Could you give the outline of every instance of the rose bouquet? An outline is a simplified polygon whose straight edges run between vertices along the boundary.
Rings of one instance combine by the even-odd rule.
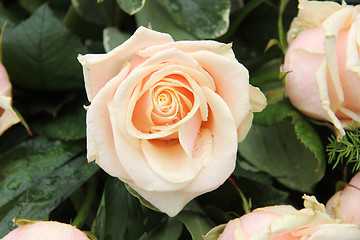
[[[76,239],[121,240],[236,239],[291,240],[360,239],[359,185],[360,105],[359,41],[360,7],[354,2],[263,0],[164,0],[60,0],[16,1],[1,0],[0,5],[0,135],[0,239]]]

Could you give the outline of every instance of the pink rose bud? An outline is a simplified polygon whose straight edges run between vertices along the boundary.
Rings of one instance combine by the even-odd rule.
[[[121,45],[106,54],[89,54],[77,57],[83,67],[86,91],[90,104],[87,111],[87,153],[88,161],[94,161],[109,174],[125,182],[155,207],[171,216],[176,215],[193,198],[217,188],[230,176],[235,167],[238,142],[244,139],[252,124],[253,112],[260,112],[266,105],[266,99],[259,89],[249,85],[249,74],[247,69],[235,59],[231,44],[226,44],[214,41],[174,41],[170,35],[145,28],[140,26],[131,37]]]
[[[296,209],[289,205],[280,205],[278,206],[272,206],[261,208],[255,209],[250,213],[246,214],[239,218],[230,221],[226,226],[223,232],[219,237],[218,240],[228,240],[247,239],[261,231],[268,228],[272,222],[279,218],[286,213],[290,211],[296,211]],[[293,240],[289,234],[284,234],[277,237],[276,240]],[[241,236],[244,238],[237,238]]]
[[[290,206],[286,205],[266,207],[257,209],[237,219],[230,221],[226,226],[223,232],[217,240],[301,240],[305,239],[314,240],[360,240],[360,225],[339,223],[336,219],[331,218],[326,212],[324,205],[317,202],[315,197],[304,196],[304,203],[305,209],[297,210]]]
[[[0,240],[61,240],[89,240],[88,236],[84,233],[72,225],[49,221],[35,221],[33,222],[24,224],[19,226],[14,230],[9,233],[3,238]]]
[[[357,173],[352,179],[349,184],[349,185],[345,187],[342,191],[337,192],[326,204],[326,208],[329,214],[336,218],[340,219],[346,223],[360,224],[360,173]]]
[[[5,68],[4,67],[0,61],[0,135],[6,130],[13,125],[19,122],[20,120],[16,113],[14,111],[11,106],[12,101],[11,92],[11,83],[10,83],[8,75]]]
[[[289,46],[284,60],[283,71],[288,73],[286,77],[286,91],[293,105],[306,115],[315,119],[331,122],[334,126],[337,135],[341,137],[345,134],[344,129],[354,120],[360,123],[360,65],[358,40],[360,35],[360,31],[357,26],[360,22],[360,6],[340,5],[334,2],[300,0],[298,16],[293,20],[288,33],[288,40]]]

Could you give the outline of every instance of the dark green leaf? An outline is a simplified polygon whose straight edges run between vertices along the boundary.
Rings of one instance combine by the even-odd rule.
[[[32,129],[33,131],[46,136],[53,139],[70,140],[75,140],[85,138],[86,134],[86,121],[85,117],[86,115],[86,111],[81,103],[77,103],[79,104],[72,107],[70,106],[65,107],[64,110],[59,112],[59,116],[55,119],[51,116],[41,119],[32,125]]]
[[[143,233],[144,217],[142,211],[141,205],[126,189],[123,182],[116,178],[109,177],[105,185],[104,194],[97,214],[95,230],[100,239],[108,240],[121,239],[138,239]]]
[[[106,51],[107,52],[108,52],[121,44],[125,41],[130,37],[130,35],[126,33],[120,32],[117,28],[113,27],[107,27],[109,28],[105,28],[103,32],[103,44]]]
[[[103,26],[109,26],[115,23],[114,21],[115,15],[116,17],[116,12],[120,10],[117,6],[116,2],[113,0],[106,0],[102,2],[98,2],[93,0],[71,0],[72,4],[75,8],[75,9],[79,14],[81,16],[86,20]]]
[[[250,13],[257,7],[265,1],[266,0],[253,0],[251,1],[250,1],[239,9],[236,13],[231,14],[230,19],[231,24],[228,31],[225,35],[220,38],[222,39],[226,39],[234,33],[238,27],[249,13]]]
[[[313,186],[323,177],[325,169],[325,156],[321,140],[310,124],[287,102],[277,102],[279,103],[269,105],[264,111],[256,116],[253,126],[245,140],[239,144],[239,151],[242,156],[255,167],[263,171],[268,173],[289,188],[306,192],[311,192]]]
[[[4,236],[9,231],[13,229],[11,220],[17,216],[33,219],[41,219],[48,214],[70,195],[74,191],[92,176],[98,169],[97,165],[93,163],[87,163],[85,156],[80,156],[55,170],[45,177],[38,180],[35,185],[27,190],[18,197],[0,208],[0,237]]]
[[[181,222],[174,218],[167,218],[166,222],[158,227],[154,232],[149,233],[149,238],[152,240],[178,240],[182,232],[183,226]]]
[[[212,229],[204,236],[204,240],[216,240],[218,239],[220,234],[222,233],[226,226],[226,224],[222,224],[222,225],[217,226]]]
[[[245,197],[251,201],[251,208],[252,210],[256,208],[268,206],[272,205],[287,204],[288,193],[284,191],[279,190],[272,186],[269,179],[264,180],[267,175],[263,173],[257,173],[249,172],[244,170],[240,170],[240,176],[236,179],[236,183],[239,188],[244,192]],[[240,202],[240,195],[239,200]]]
[[[80,41],[71,35],[58,19],[54,15],[45,3],[30,18],[20,24],[12,30],[5,32],[3,43],[3,62],[8,71],[10,78],[14,84],[27,89],[37,90],[41,91],[74,89],[83,87],[83,79],[80,65],[76,58],[79,53],[85,53],[85,50]]]
[[[132,188],[127,184],[125,182],[125,186],[127,190],[128,190],[130,194],[137,198],[143,205],[155,211],[161,212],[159,211],[161,210],[159,210],[149,202],[145,199],[138,193]]]
[[[1,156],[0,163],[2,166],[0,173],[1,180],[0,183],[0,207],[18,196],[27,189],[35,185],[40,179],[49,174],[57,168],[65,163],[79,153],[84,150],[84,144],[81,142],[72,142],[50,141],[42,137],[36,137],[26,141]]]
[[[138,26],[147,26],[151,24],[152,29],[162,32],[168,33],[176,40],[192,40],[197,38],[189,32],[185,30],[173,21],[171,17],[165,8],[160,3],[155,0],[146,1],[146,2],[142,10],[138,12],[135,16],[136,20]]]
[[[14,104],[15,108],[22,114],[26,116],[27,115],[33,115],[41,113],[47,113],[55,117],[63,106],[67,104],[71,101],[76,97],[76,93],[72,92],[59,92],[56,94],[47,94],[49,93],[40,94],[37,92],[32,92],[27,90],[23,91],[16,89],[15,88],[13,92]]]
[[[144,233],[139,240],[148,240],[148,238],[146,233]]]
[[[118,4],[122,9],[123,10],[127,13],[131,15],[135,14],[136,13],[141,10],[145,3],[145,0],[116,0]]]
[[[92,232],[96,233],[96,237],[97,236],[99,240],[104,240],[105,238],[106,233],[105,232],[106,217],[105,200],[105,191],[104,191],[100,202],[96,216],[95,221],[94,228],[93,226]]]
[[[195,34],[198,38],[203,39],[207,39],[216,38],[221,36],[227,32],[229,25],[229,20],[231,4],[231,0],[224,0],[220,1],[216,0],[156,0],[159,2],[163,3],[165,7],[173,19],[178,25],[182,27],[187,31]]]
[[[22,7],[27,11],[32,14],[35,10],[45,2],[42,0],[34,0],[30,1],[26,0],[18,0],[18,1],[21,6]]]
[[[184,210],[178,214],[175,218],[180,221],[185,225],[187,229],[190,233],[192,237],[192,240],[203,240],[203,237],[212,227],[207,218],[203,215],[192,211],[188,211]]]

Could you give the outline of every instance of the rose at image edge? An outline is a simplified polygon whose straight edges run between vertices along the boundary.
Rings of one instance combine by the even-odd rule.
[[[12,98],[11,91],[12,87],[7,73],[5,68],[1,62],[0,63],[0,136],[6,130],[16,123],[20,122],[20,120],[16,113],[14,111],[11,105],[12,103]]]
[[[71,225],[52,221],[36,221],[20,225],[5,236],[0,240],[50,240],[48,239],[55,240],[89,240],[88,236],[84,233],[75,227]]]
[[[249,85],[249,75],[247,69],[236,60],[230,44],[225,44],[214,41],[174,41],[170,35],[139,27],[132,37],[116,48],[105,54],[88,54],[77,58],[83,66],[85,85],[88,98],[91,103],[87,111],[87,153],[88,161],[94,161],[109,174],[127,183],[144,198],[157,208],[173,217],[191,200],[197,196],[215,189],[223,183],[234,170],[238,143],[245,137],[252,124],[253,112],[261,111],[266,105],[266,99],[259,89]]]
[[[297,210],[291,206],[287,205],[272,206],[255,209],[250,213],[246,214],[239,218],[230,221],[226,226],[224,230],[219,236],[218,240],[294,240],[299,240],[303,239],[310,240],[353,240],[360,239],[360,225],[339,223],[337,220],[332,218],[326,213],[324,205],[318,203],[315,197],[304,196],[304,209]]]
[[[360,225],[360,210],[359,206],[360,200],[360,173],[357,173],[351,180],[349,183],[342,191],[338,191],[326,204],[326,208],[329,214],[336,218],[341,219],[345,223],[351,223]]]
[[[331,122],[334,126],[336,134],[341,137],[345,134],[344,129],[354,121],[360,122],[360,65],[358,39],[360,33],[356,26],[360,24],[359,6],[349,6],[345,4],[340,5],[334,2],[327,2],[300,0],[298,16],[293,20],[288,33],[288,39],[289,47],[285,56],[282,71],[287,73],[286,78],[286,92],[293,105],[306,115],[319,120]]]

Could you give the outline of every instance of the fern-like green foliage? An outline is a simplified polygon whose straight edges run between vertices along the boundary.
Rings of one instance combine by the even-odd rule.
[[[329,143],[326,149],[328,156],[328,160],[329,164],[333,164],[333,169],[340,163],[345,163],[345,165],[353,164],[353,172],[360,170],[360,127],[359,123],[354,122],[350,129],[346,131],[346,135],[340,140],[333,136],[329,139]]]

